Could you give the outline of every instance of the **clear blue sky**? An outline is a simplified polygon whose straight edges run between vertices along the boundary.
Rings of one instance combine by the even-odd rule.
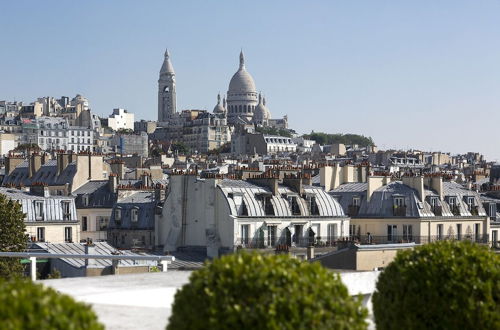
[[[314,131],[357,133],[371,136],[381,148],[412,148],[456,152],[480,151],[491,160],[500,159],[500,1],[494,1],[258,1],[1,1],[0,56],[0,99],[30,102],[37,97],[82,94],[90,99],[92,109],[102,116],[111,113],[112,108],[123,107],[135,113],[137,118],[157,119],[157,79],[166,46],[170,50],[177,77],[178,109],[194,108],[213,109],[218,91],[226,93],[230,78],[237,68],[239,48],[244,49],[248,69],[256,81],[257,89],[265,94],[273,117],[289,116],[291,127],[302,133]]]

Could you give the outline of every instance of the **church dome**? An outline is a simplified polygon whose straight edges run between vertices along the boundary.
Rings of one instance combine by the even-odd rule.
[[[219,93],[217,99],[218,100],[217,104],[214,108],[213,113],[225,113],[226,111],[224,107],[221,103],[221,98]]]
[[[252,77],[246,70],[244,62],[244,56],[242,52],[240,54],[240,66],[237,72],[233,76],[230,81],[228,93],[232,94],[235,93],[255,93],[256,89],[254,81]]]
[[[259,122],[261,122],[269,120],[271,116],[269,111],[265,105],[265,101],[263,101],[261,96],[259,93],[259,102],[254,111],[254,115],[253,117],[254,121]]]

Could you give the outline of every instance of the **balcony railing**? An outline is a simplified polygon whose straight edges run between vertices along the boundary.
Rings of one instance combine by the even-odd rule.
[[[282,237],[274,239],[262,238],[256,238],[252,239],[248,238],[237,238],[235,241],[234,246],[244,248],[251,249],[270,248],[274,248],[278,246],[303,247],[313,246],[318,247],[324,247],[337,246],[338,242],[343,241],[347,241],[350,239],[346,238],[335,237],[303,236],[305,237],[291,238]]]
[[[444,240],[471,241],[479,243],[488,243],[489,239],[489,235],[437,235],[425,236],[403,235],[373,236],[375,235],[362,235],[358,237],[353,237],[353,240],[361,244],[383,244],[406,243],[410,243],[423,244],[438,241]]]
[[[394,205],[393,208],[393,214],[394,216],[398,216],[402,217],[406,216],[406,206],[400,206]]]
[[[344,237],[302,237],[292,240],[284,238],[280,238],[275,240],[270,240],[266,238],[256,239],[237,238],[234,245],[236,248],[255,249],[274,248],[286,246],[291,247],[306,247],[310,246],[321,247],[335,247],[344,245],[350,242],[364,245],[389,244],[400,244],[407,243],[424,244],[443,240],[470,241],[478,243],[485,244],[489,242],[489,235],[437,235],[425,236],[403,235],[373,236],[375,235],[358,235],[360,236]]]

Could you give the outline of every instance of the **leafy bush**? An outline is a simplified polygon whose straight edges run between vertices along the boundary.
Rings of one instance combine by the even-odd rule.
[[[105,329],[97,320],[96,316],[89,306],[75,301],[69,296],[57,293],[55,290],[24,280],[18,280],[4,281],[0,280],[0,316],[1,328],[6,330],[15,329],[71,329],[75,330],[80,329]]]
[[[500,259],[485,247],[469,242],[459,242],[443,241],[418,247],[413,250],[400,251],[393,262],[380,274],[376,291],[373,296],[373,308],[377,329],[500,329]]]
[[[366,329],[366,311],[361,305],[360,300],[350,297],[346,287],[342,284],[338,275],[330,272],[317,263],[302,262],[284,255],[272,256],[243,253],[245,252],[221,257],[206,264],[204,268],[193,272],[188,283],[176,293],[171,316],[167,329],[291,329]]]

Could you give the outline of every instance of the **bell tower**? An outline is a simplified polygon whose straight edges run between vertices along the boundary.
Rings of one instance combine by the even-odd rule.
[[[163,66],[161,68],[158,83],[158,122],[164,122],[168,120],[176,111],[176,92],[175,73],[172,64],[170,60],[170,56],[168,50],[165,51]]]

